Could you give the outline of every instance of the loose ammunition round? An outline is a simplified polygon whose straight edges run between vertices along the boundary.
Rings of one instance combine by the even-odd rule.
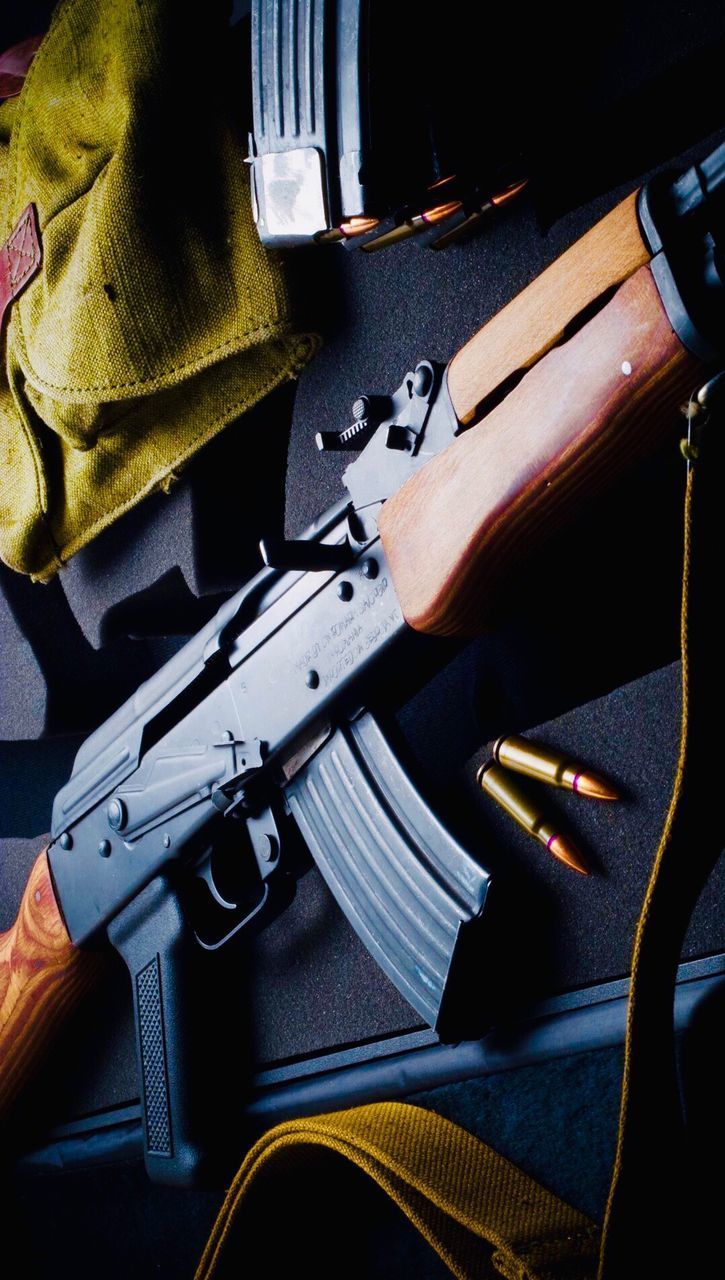
[[[425,225],[434,225],[448,218],[461,208],[461,202],[456,200],[442,204],[421,213],[420,217]]]
[[[337,242],[342,241],[366,234],[374,230],[379,224],[379,219],[357,215],[327,231],[319,233],[316,237],[316,243],[320,244]]]
[[[503,190],[495,194],[491,198],[491,203],[496,207],[502,207],[516,198],[524,189],[528,184],[528,179],[524,178],[513,183]]]
[[[505,768],[540,780],[556,787],[567,789],[588,797],[603,800],[616,800],[620,797],[609,781],[560,753],[535,741],[515,735],[508,735],[498,739],[493,748],[494,759]]]
[[[450,217],[461,208],[461,201],[452,201],[435,207],[418,214],[361,246],[362,250],[367,253],[375,252],[420,234],[428,228]]]
[[[454,225],[451,230],[444,229],[442,233],[433,243],[431,247],[437,250],[445,249],[470,233],[485,218],[491,213],[502,208],[517,197],[520,193],[527,186],[528,180],[524,179],[510,185],[502,191],[492,195],[471,211]]]
[[[537,803],[514,781],[503,767],[494,761],[490,761],[481,766],[477,775],[477,780],[481,788],[495,800],[522,828],[544,845],[553,856],[581,874],[588,875],[590,871],[579,852],[570,840],[559,833],[539,808]]]

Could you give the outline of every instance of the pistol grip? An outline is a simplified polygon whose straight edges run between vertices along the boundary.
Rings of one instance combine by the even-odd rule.
[[[164,878],[157,877],[114,919],[108,929],[109,939],[123,957],[132,980],[137,1056],[144,1123],[145,1165],[152,1180],[172,1185],[189,1186],[199,1182],[203,1153],[199,1108],[205,1091],[198,1087],[194,1043],[200,1044],[199,1028],[194,1019],[194,996],[201,984],[193,972],[191,935],[176,897]]]

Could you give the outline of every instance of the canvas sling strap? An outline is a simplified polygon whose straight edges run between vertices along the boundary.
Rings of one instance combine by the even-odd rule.
[[[687,460],[683,581],[681,622],[682,700],[680,750],[672,797],[638,923],[634,948],[617,1150],[603,1228],[596,1225],[471,1134],[433,1112],[403,1103],[381,1103],[281,1124],[265,1134],[250,1151],[230,1187],[197,1270],[196,1280],[240,1274],[230,1244],[238,1234],[248,1242],[259,1211],[259,1196],[274,1195],[277,1176],[284,1167],[305,1179],[312,1149],[324,1147],[358,1166],[385,1191],[458,1277],[507,1277],[521,1280],[617,1280],[664,1275],[702,1275],[687,1205],[688,1157],[678,1089],[673,1027],[674,983],[684,935],[698,895],[724,843],[718,756],[712,749],[714,731],[723,727],[723,665],[714,618],[718,564],[716,534],[717,492],[723,449],[712,429],[696,443],[691,423],[683,451]],[[351,1230],[364,1232],[351,1207]],[[251,1202],[257,1206],[254,1219],[244,1218]],[[688,416],[693,420],[697,402],[693,398]]]

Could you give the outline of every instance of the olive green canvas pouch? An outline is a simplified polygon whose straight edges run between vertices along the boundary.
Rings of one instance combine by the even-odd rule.
[[[316,348],[316,338],[292,333],[288,298],[279,262],[259,242],[252,218],[248,170],[229,104],[243,93],[242,70],[230,62],[223,5],[181,6],[166,0],[61,0],[19,96],[0,107],[0,239],[4,244],[29,204],[35,207],[42,252],[40,268],[11,304],[6,319],[0,373],[0,556],[9,565],[42,581],[107,525],[156,488],[169,486],[179,469],[204,443],[282,381],[295,375]],[[249,469],[239,486],[255,482],[251,441]]]

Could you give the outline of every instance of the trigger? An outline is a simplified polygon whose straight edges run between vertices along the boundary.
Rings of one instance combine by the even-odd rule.
[[[197,879],[205,883],[212,897],[218,906],[227,910],[236,910],[238,906],[237,902],[232,902],[226,899],[220,892],[215,881],[213,872],[212,861],[210,857],[198,870],[196,874]]]

